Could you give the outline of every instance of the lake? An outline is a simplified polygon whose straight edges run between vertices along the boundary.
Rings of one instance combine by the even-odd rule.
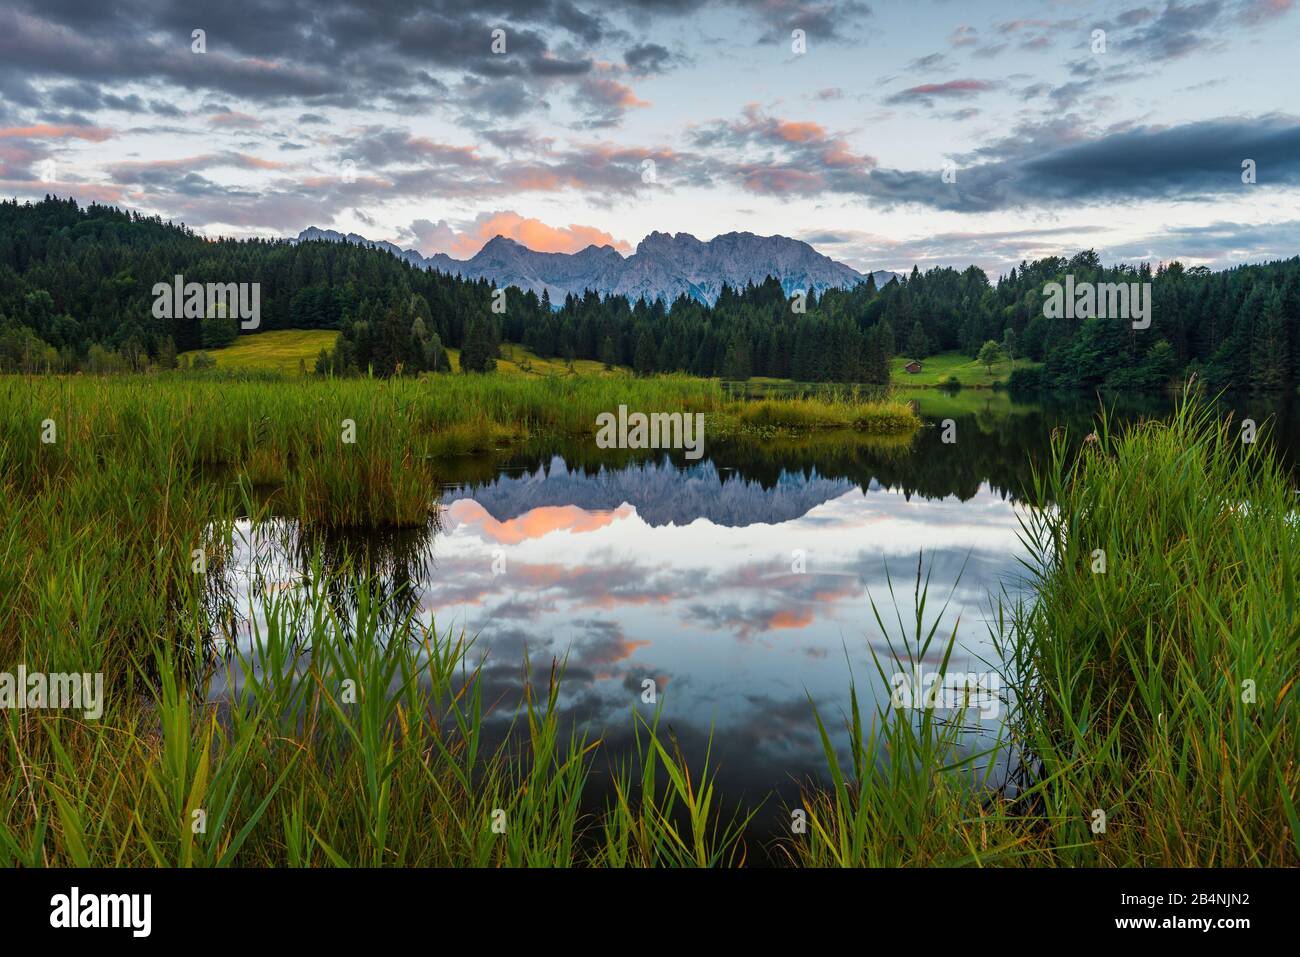
[[[526,655],[543,684],[554,660],[564,664],[561,704],[566,718],[606,743],[595,770],[632,752],[633,711],[660,717],[693,762],[701,762],[710,742],[722,793],[745,806],[767,797],[759,826],[776,827],[797,795],[796,781],[825,771],[810,698],[833,730],[839,729],[852,675],[869,710],[889,699],[872,654],[893,674],[892,649],[906,656],[900,635],[912,633],[918,560],[929,583],[925,622],[938,622],[937,640],[920,662],[923,671],[939,668],[948,638],[955,646],[947,672],[996,674],[998,664],[990,634],[998,602],[1025,598],[1026,552],[1018,533],[1034,465],[1047,462],[1051,432],[1062,427],[1077,442],[1092,429],[1096,403],[1085,399],[1017,401],[1001,391],[914,392],[927,426],[908,442],[838,436],[706,444],[703,459],[599,451],[592,442],[541,442],[501,454],[442,462],[441,518],[427,530],[355,537],[334,534],[321,542],[327,561],[362,552],[403,606],[427,622],[477,637],[472,659],[483,662],[484,700],[496,703],[494,726],[502,734],[518,703]],[[245,523],[225,587],[247,641],[249,600],[269,581],[291,579],[305,567],[304,545],[284,522],[251,528]],[[1294,470],[1297,432],[1294,408],[1243,399],[1237,413],[1275,422],[1275,441]],[[1115,402],[1118,421],[1164,415],[1167,402]],[[998,730],[997,708],[968,722],[972,745]],[[941,441],[946,418],[955,426],[955,443]]]

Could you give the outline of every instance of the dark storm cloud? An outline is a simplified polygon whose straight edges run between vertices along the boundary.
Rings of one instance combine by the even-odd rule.
[[[766,42],[789,43],[793,29],[804,29],[810,45],[825,41],[838,42],[853,39],[858,25],[871,14],[870,6],[855,0],[812,2],[801,0],[742,0],[738,5],[749,15],[757,17],[767,27],[760,38]]]
[[[1024,124],[1011,135],[957,158],[956,182],[943,182],[938,162],[932,170],[906,170],[875,167],[864,157],[828,149],[830,135],[804,128],[801,136],[760,163],[737,156],[728,166],[717,167],[717,175],[729,175],[751,192],[802,195],[846,193],[868,196],[885,205],[914,203],[933,208],[966,212],[1153,199],[1200,201],[1246,189],[1241,180],[1242,160],[1255,160],[1260,184],[1300,186],[1300,119],[1274,114],[1266,117],[1203,121],[1174,127],[1117,128],[1091,136],[1071,117],[1058,117],[1040,124]],[[739,149],[744,143],[760,139],[775,147],[787,125],[752,112],[744,123],[715,125],[695,132],[698,145]]]
[[[547,111],[550,105],[523,82],[486,81],[470,76],[457,88],[456,103],[466,111],[466,122],[472,125],[477,117],[487,116],[493,119],[511,119],[533,110]]]
[[[624,54],[624,61],[630,71],[638,75],[646,75],[666,72],[676,60],[675,56],[664,46],[654,43],[641,43],[627,50]]]
[[[1198,122],[1170,128],[1140,127],[1059,149],[1024,162],[1028,191],[1066,199],[1119,198],[1190,198],[1242,189],[1242,160],[1253,159],[1259,165],[1261,182],[1291,185],[1300,184],[1300,121],[1290,117],[1272,116],[1253,120],[1229,119]]]
[[[488,77],[518,76],[541,81],[583,76],[592,66],[584,50],[600,40],[622,36],[601,15],[587,12],[567,0],[486,0],[470,7],[455,0],[416,3],[376,0],[361,9],[343,0],[230,0],[217,6],[196,2],[38,2],[20,0],[0,11],[0,68],[16,102],[33,103],[38,95],[26,83],[27,78],[72,80],[82,84],[159,83],[197,91],[213,91],[269,102],[287,99],[334,105],[370,105],[384,97],[400,105],[427,102],[447,90],[429,69]],[[206,30],[207,53],[191,52],[192,30]],[[505,29],[506,53],[492,53],[492,30]],[[88,91],[64,91],[63,97],[94,98]]]

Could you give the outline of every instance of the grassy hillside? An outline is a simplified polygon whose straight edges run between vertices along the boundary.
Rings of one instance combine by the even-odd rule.
[[[337,330],[276,330],[240,336],[232,346],[219,349],[205,350],[216,362],[218,368],[277,372],[288,375],[298,374],[300,358],[309,372],[313,369],[316,357],[322,348],[332,349],[339,334]],[[182,353],[192,361],[197,351]]]
[[[998,381],[1006,382],[1014,366],[1008,359],[994,364],[991,370],[960,352],[949,352],[930,356],[922,360],[922,371],[913,375],[903,370],[910,359],[905,357],[896,357],[892,360],[891,373],[895,384],[902,386],[933,386],[943,384],[953,375],[965,387],[988,387]],[[1039,364],[1026,359],[1016,359],[1014,368],[1034,367]]]
[[[600,375],[621,376],[631,375],[631,370],[625,367],[616,367],[608,372],[601,362],[584,359],[574,360],[572,371],[562,358],[543,359],[518,344],[506,343],[501,346],[501,356],[497,362],[497,372],[507,375],[543,376],[576,374],[586,376]],[[459,372],[459,350],[447,349],[454,369]]]
[[[234,345],[220,349],[204,350],[217,362],[217,368],[276,372],[287,375],[298,375],[300,359],[310,373],[321,348],[332,349],[339,334],[336,330],[276,330],[241,336]],[[541,377],[559,375],[630,375],[630,370],[619,366],[608,372],[601,362],[590,360],[575,360],[571,371],[564,360],[542,358],[517,344],[505,343],[496,370],[503,375]],[[459,349],[447,349],[453,370],[460,372]],[[183,353],[192,361],[198,351]]]

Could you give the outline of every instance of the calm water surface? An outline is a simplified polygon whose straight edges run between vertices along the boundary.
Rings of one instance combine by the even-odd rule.
[[[884,695],[870,651],[889,657],[888,640],[910,631],[918,556],[930,581],[926,620],[940,619],[939,640],[924,664],[940,664],[943,640],[956,636],[949,672],[997,669],[989,625],[999,596],[1013,600],[1025,593],[1024,548],[1017,535],[1032,463],[1046,461],[1050,432],[1061,425],[1080,438],[1092,428],[1093,402],[1021,403],[996,392],[950,398],[932,391],[920,394],[927,425],[910,444],[847,440],[708,445],[704,459],[614,456],[583,445],[545,445],[497,458],[447,462],[440,525],[427,532],[326,541],[327,555],[362,550],[422,620],[476,636],[475,657],[484,657],[485,700],[499,702],[495,720],[503,728],[518,701],[525,652],[539,675],[566,658],[562,703],[566,716],[606,742],[605,753],[616,759],[631,746],[632,711],[654,712],[642,699],[647,679],[654,682],[665,723],[698,761],[711,732],[722,792],[745,803],[775,792],[763,811],[775,822],[796,781],[824,770],[808,697],[834,726],[847,703],[850,676],[879,699]],[[285,529],[244,527],[229,589],[247,613],[261,586],[246,575],[258,553],[264,578],[289,577],[304,564],[299,550],[279,547]],[[1238,413],[1274,419],[1284,457],[1293,462],[1296,428],[1292,409],[1241,402]],[[1121,420],[1165,414],[1165,405],[1117,406]],[[940,419],[956,421],[957,443],[940,442]],[[873,598],[886,622],[888,637],[874,620]]]

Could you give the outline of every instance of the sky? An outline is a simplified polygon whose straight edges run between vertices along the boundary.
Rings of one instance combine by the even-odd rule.
[[[0,0],[0,195],[32,200],[49,193],[161,215],[208,235],[282,237],[314,224],[466,259],[498,233],[543,251],[575,252],[594,242],[630,254],[651,231],[711,237],[731,231],[792,236],[861,271],[978,265],[995,278],[1022,260],[1095,248],[1106,262],[1181,262],[1218,268],[1300,254],[1300,122],[1295,105],[1300,26],[1296,0],[1113,2],[678,0],[591,3],[586,0],[371,0],[359,4],[330,0]]]

